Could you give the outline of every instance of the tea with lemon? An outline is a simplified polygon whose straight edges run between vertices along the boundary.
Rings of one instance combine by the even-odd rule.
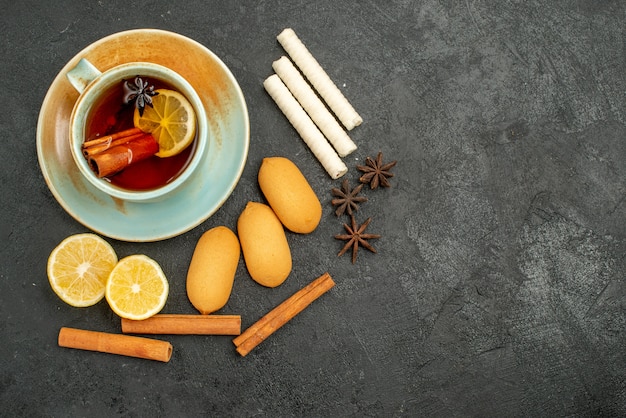
[[[125,167],[120,171],[105,178],[113,184],[124,189],[140,191],[153,189],[166,185],[183,172],[189,163],[195,150],[197,130],[194,115],[193,126],[181,124],[174,119],[179,115],[171,115],[172,108],[180,114],[193,114],[193,109],[187,100],[171,86],[158,78],[137,78],[133,80],[125,80],[111,87],[92,108],[86,120],[86,142],[124,131],[137,126],[143,131],[150,130],[157,141],[165,141],[157,153]],[[168,154],[162,150],[174,146],[181,148],[169,153],[175,155],[162,157],[158,154]],[[140,113],[137,101],[142,101],[143,109]],[[191,143],[171,145],[178,140]]]

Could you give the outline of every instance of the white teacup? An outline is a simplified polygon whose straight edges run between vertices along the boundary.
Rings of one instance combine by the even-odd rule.
[[[188,180],[200,164],[208,147],[209,135],[209,130],[206,112],[200,98],[194,89],[183,77],[172,70],[157,64],[146,62],[134,62],[122,64],[105,71],[101,72],[86,59],[81,59],[77,65],[67,73],[67,78],[72,85],[80,94],[75,104],[70,117],[69,130],[70,147],[74,160],[83,176],[96,188],[113,197],[126,201],[144,202],[157,201],[178,188]],[[117,84],[121,86],[124,80],[132,80],[138,76],[150,79],[157,79],[169,85],[187,98],[195,111],[197,127],[195,143],[192,155],[184,170],[169,182],[157,188],[146,190],[130,190],[115,185],[106,179],[97,177],[83,154],[83,144],[86,139],[86,126],[91,110],[101,99],[104,94]]]

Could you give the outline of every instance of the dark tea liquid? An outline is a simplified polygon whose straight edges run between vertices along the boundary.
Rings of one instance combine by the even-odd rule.
[[[163,186],[175,179],[188,165],[194,152],[196,143],[195,138],[191,145],[175,156],[164,158],[154,156],[130,165],[120,172],[107,178],[112,184],[125,189],[134,190],[149,190]],[[95,104],[87,118],[85,130],[87,141],[101,136],[108,135],[134,127],[133,120],[135,108],[134,102],[123,104],[123,81],[120,81],[103,94],[101,100]],[[171,86],[157,79],[149,78],[143,78],[157,89],[165,88],[175,90]]]

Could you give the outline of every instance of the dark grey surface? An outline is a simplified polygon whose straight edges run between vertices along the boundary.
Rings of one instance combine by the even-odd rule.
[[[625,301],[626,91],[625,50],[626,4],[622,1],[420,1],[365,2],[347,1],[295,2],[105,2],[63,2],[3,1],[0,69],[2,76],[1,159],[2,208],[0,266],[0,416],[622,416],[626,415]],[[327,270],[336,280],[337,286],[243,359],[236,354],[230,337],[165,336],[175,347],[169,364],[56,347],[57,332],[62,325],[120,333],[119,320],[104,302],[85,310],[68,307],[53,294],[46,279],[47,255],[64,237],[87,230],[65,213],[47,189],[37,162],[35,139],[38,112],[50,83],[67,61],[93,41],[117,31],[146,26],[180,33],[200,42],[220,56],[238,79],[250,110],[251,150],[241,182],[221,210],[200,226],[180,237],[157,243],[127,243],[109,240],[120,256],[143,252],[159,262],[170,279],[171,293],[163,313],[194,313],[185,293],[184,280],[193,249],[201,233],[216,225],[234,226],[247,200],[262,200],[255,176],[263,156],[284,155],[300,165],[324,205],[323,219],[317,231],[307,236],[288,235],[294,259],[293,273],[283,286],[269,291],[251,281],[241,260],[231,300],[221,312],[242,314],[244,329],[289,295]],[[373,243],[380,254],[361,252],[355,265],[335,255],[342,245],[332,237],[343,230],[330,205],[330,188],[341,184],[330,179],[265,92],[261,82],[272,73],[271,63],[284,53],[274,37],[285,27],[293,27],[364,118],[364,123],[350,133],[360,148],[346,159],[352,184],[357,180],[355,165],[382,149],[388,159],[398,159],[391,189],[364,192],[370,199],[357,214],[360,221],[372,215],[370,231],[384,236]]]

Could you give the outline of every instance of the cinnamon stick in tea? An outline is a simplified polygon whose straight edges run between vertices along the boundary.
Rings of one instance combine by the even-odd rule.
[[[86,147],[83,147],[83,155],[86,157],[100,153],[106,150],[114,147],[120,145],[128,143],[140,138],[145,134],[142,132],[135,134],[118,138],[111,141]]]
[[[328,272],[322,275],[287,299],[268,313],[258,321],[233,340],[236,347],[236,351],[242,356],[246,355],[253,349],[273,333],[302,311],[314,301],[333,287],[335,284]]]
[[[87,148],[92,146],[109,143],[120,138],[138,134],[142,133],[141,129],[135,127],[131,128],[112,134],[94,138],[95,139],[88,140],[83,143],[83,148]]]
[[[58,346],[114,354],[166,362],[170,360],[173,350],[172,346],[169,342],[147,338],[116,334],[63,327],[60,330],[58,338]]]
[[[167,334],[190,335],[239,335],[241,332],[241,317],[238,315],[203,315],[193,314],[189,315],[181,314],[157,314],[145,320],[132,320],[121,318],[122,333],[147,334]]]
[[[139,138],[128,143],[116,146],[94,155],[89,156],[88,163],[96,175],[101,178],[117,173],[132,164],[153,156],[159,149],[159,145],[151,134],[145,134]]]

